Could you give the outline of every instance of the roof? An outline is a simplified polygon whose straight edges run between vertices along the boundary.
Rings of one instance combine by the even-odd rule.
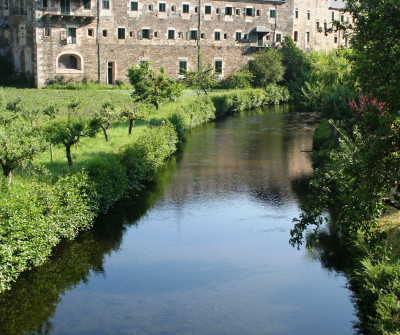
[[[260,33],[272,33],[273,31],[273,30],[266,28],[268,27],[262,26],[256,26],[254,29],[255,32]]]

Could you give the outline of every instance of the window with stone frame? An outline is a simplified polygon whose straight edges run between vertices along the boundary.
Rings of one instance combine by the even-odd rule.
[[[238,31],[237,31],[235,36],[235,40],[237,41],[241,41],[242,39],[242,32]]]
[[[282,41],[282,37],[281,33],[277,33],[276,36],[276,42],[281,42]]]
[[[184,13],[189,13],[189,4],[183,4],[182,11]]]
[[[214,40],[218,41],[221,40],[221,32],[219,31],[214,31]]]
[[[215,74],[222,74],[222,70],[223,62],[222,60],[215,60],[215,64],[214,71],[215,69]]]
[[[166,3],[159,3],[159,12],[166,12]]]
[[[205,5],[205,14],[211,14],[211,5]]]
[[[110,0],[102,0],[102,8],[105,9],[110,9]]]
[[[293,38],[294,42],[298,42],[298,31],[294,31],[294,40]]]
[[[173,29],[169,29],[168,32],[168,39],[170,40],[174,40],[175,38],[175,30]]]
[[[86,9],[91,9],[91,0],[83,0],[83,8]]]
[[[118,36],[118,39],[125,39],[125,28],[118,28],[117,32]]]
[[[276,18],[276,13],[275,9],[270,9],[270,18]]]
[[[180,75],[185,75],[187,71],[187,61],[185,60],[179,60],[178,71]]]
[[[131,11],[138,11],[138,2],[136,1],[131,1]]]
[[[254,8],[252,8],[246,7],[245,10],[245,16],[254,16]]]
[[[197,36],[198,32],[197,30],[191,30],[190,33],[189,39],[192,40],[197,40]]]
[[[226,7],[225,8],[225,15],[232,16],[233,11],[232,7],[228,6]]]

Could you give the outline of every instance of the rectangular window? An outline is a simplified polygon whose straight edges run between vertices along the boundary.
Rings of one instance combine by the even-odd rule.
[[[198,6],[195,6],[194,11],[195,9],[195,13],[198,13]]]
[[[254,12],[253,8],[245,8],[245,16],[254,16]]]
[[[298,19],[298,18],[299,14],[298,16],[299,12],[297,8],[296,7],[295,14],[295,18]]]
[[[270,9],[270,18],[275,18],[276,17],[276,13],[275,9]]]
[[[4,0],[4,10],[8,10],[9,8],[9,0]]]
[[[276,42],[281,42],[282,40],[282,35],[279,33],[277,33],[276,36]]]
[[[131,1],[131,11],[138,11],[138,2],[136,1]]]
[[[179,73],[180,75],[184,75],[187,71],[187,61],[185,60],[180,60],[179,63]]]
[[[344,15],[341,15],[341,22],[344,22]]]
[[[24,27],[20,27],[20,35],[21,37],[25,37],[25,28]]]
[[[307,20],[310,20],[311,18],[311,14],[309,9],[307,12]]]
[[[335,13],[336,12],[332,11],[332,21],[336,20],[335,19]]]
[[[227,40],[228,36],[227,33],[223,33],[225,34],[222,36],[224,36],[224,40]]]
[[[150,29],[142,29],[141,33],[142,32],[141,36],[142,38],[143,39],[150,39]]]
[[[102,8],[105,9],[110,9],[110,1],[108,0],[102,0]]]
[[[233,16],[232,15],[233,11],[232,13],[232,7],[225,7],[225,15]]]
[[[132,37],[130,38],[134,37],[134,31],[130,31],[129,33],[129,37]]]
[[[220,60],[216,60],[215,63],[215,73],[218,74],[222,74],[222,61]]]
[[[171,29],[169,29],[168,32],[168,39],[173,40],[175,39],[175,30]]]
[[[316,21],[316,29],[319,30],[320,26],[320,22],[318,21]]]
[[[67,37],[68,42],[72,44],[76,44],[76,28],[73,28],[69,27],[67,31],[68,31],[68,39]]]
[[[118,39],[125,39],[125,28],[118,28]]]
[[[182,8],[183,13],[189,13],[189,4],[183,4],[183,10]]]
[[[45,9],[48,5],[47,0],[43,0],[42,3],[42,4]]]
[[[93,37],[94,35],[94,31],[91,27],[89,30],[88,28],[88,36]]]
[[[85,0],[83,1],[84,9],[91,9],[91,1],[89,0]]]
[[[294,42],[298,42],[298,31],[294,31]]]
[[[336,33],[334,36],[334,42],[335,44],[338,43],[338,36]]]
[[[44,32],[44,36],[46,37],[50,37],[51,35],[51,29],[49,28],[45,28]]]
[[[239,16],[240,16],[240,9],[237,8],[235,11],[236,15]]]
[[[159,12],[166,12],[166,4],[164,3],[159,3]]]
[[[306,43],[310,43],[310,32],[306,32]]]
[[[221,40],[221,32],[219,31],[215,31],[214,34],[214,40],[218,40],[217,41]]]
[[[103,30],[102,33],[103,37],[107,37],[107,30]]]
[[[242,39],[242,33],[240,32],[236,32],[236,35],[235,40],[237,41],[241,41]]]
[[[197,40],[197,30],[191,30],[190,33],[190,40]]]
[[[205,5],[205,14],[211,14],[211,6],[209,5]]]

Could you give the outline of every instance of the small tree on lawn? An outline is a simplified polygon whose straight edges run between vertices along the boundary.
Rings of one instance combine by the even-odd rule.
[[[182,90],[179,84],[165,73],[165,69],[161,66],[160,72],[153,70],[149,62],[142,62],[140,66],[132,65],[129,69],[128,75],[130,83],[134,86],[134,91],[132,92],[132,96],[135,102],[153,104],[157,110],[162,102],[169,100],[173,101],[178,97]]]
[[[46,126],[45,131],[46,136],[49,142],[53,144],[57,144],[62,143],[66,149],[66,154],[69,166],[73,165],[71,153],[71,147],[79,141],[83,137],[94,137],[101,127],[101,120],[97,117],[84,117],[70,116],[68,117],[63,117],[51,122]]]
[[[110,102],[104,102],[102,106],[99,113],[97,113],[97,117],[99,118],[100,122],[100,126],[104,133],[104,134],[106,141],[110,141],[109,140],[108,130],[114,120],[116,119],[117,115],[114,104]]]
[[[119,115],[119,118],[123,120],[128,120],[129,122],[129,129],[128,134],[130,135],[132,134],[132,130],[134,126],[136,120],[145,120],[150,112],[150,110],[144,106],[135,105],[134,107],[130,108],[129,107],[122,110]]]

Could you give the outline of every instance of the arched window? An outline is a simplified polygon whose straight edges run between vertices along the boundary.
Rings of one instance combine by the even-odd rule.
[[[57,60],[57,73],[82,73],[83,69],[83,63],[82,56],[79,55],[75,53],[66,53],[60,55]]]

